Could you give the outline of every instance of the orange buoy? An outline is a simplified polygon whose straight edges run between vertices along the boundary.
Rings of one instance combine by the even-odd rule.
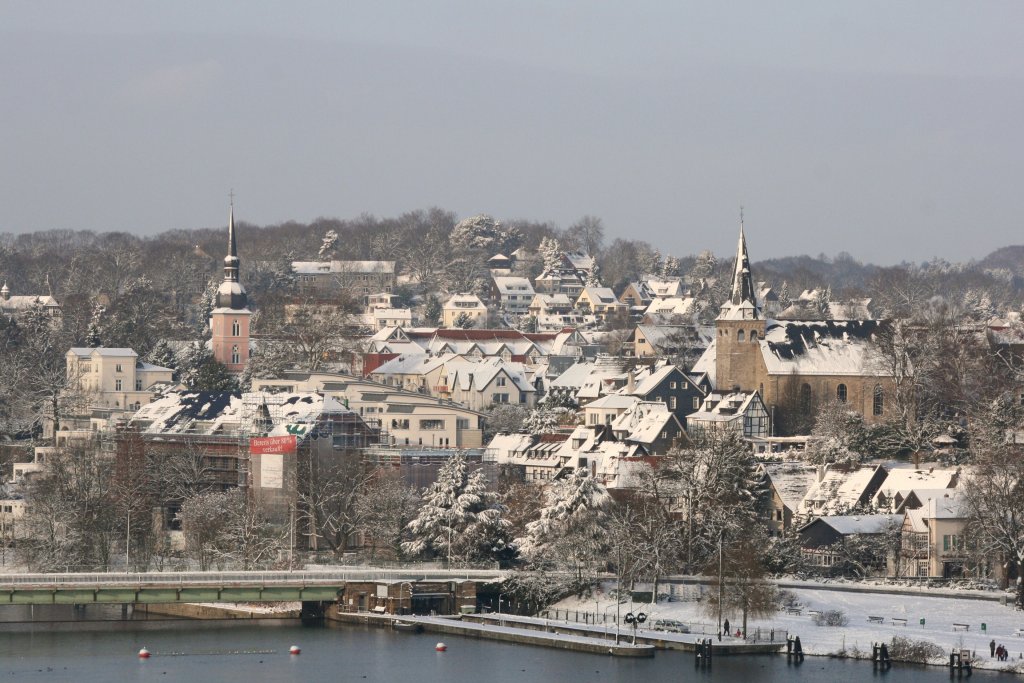
[[[292,655],[297,655],[301,654],[301,649],[297,646],[294,645],[290,647],[289,652]]]
[[[442,642],[438,642],[435,646],[435,650],[439,652],[443,652],[447,650],[447,648],[446,644]]]
[[[147,648],[144,647],[139,650],[138,657],[141,659],[146,659],[150,658],[151,654]]]

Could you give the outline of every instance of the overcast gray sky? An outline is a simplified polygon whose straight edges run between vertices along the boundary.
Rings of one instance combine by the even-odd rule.
[[[143,233],[223,224],[229,187],[235,189],[238,218],[258,224],[370,213],[386,217],[435,204],[464,216],[479,213],[553,221],[564,227],[585,213],[603,217],[609,237],[642,238],[678,256],[708,248],[727,255],[734,245],[738,206],[744,204],[752,258],[842,252],[880,264],[938,256],[963,261],[1024,240],[1018,195],[1024,174],[1024,2],[916,0],[651,2],[442,0],[368,3],[177,0],[173,2],[0,0],[0,233],[70,227]]]

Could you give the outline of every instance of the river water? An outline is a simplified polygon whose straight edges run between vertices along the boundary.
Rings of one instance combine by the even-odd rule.
[[[896,665],[885,674],[874,673],[869,662],[809,657],[799,666],[788,664],[784,655],[717,658],[710,670],[695,668],[692,654],[661,651],[652,659],[626,659],[448,636],[443,637],[449,649],[441,654],[433,649],[440,635],[401,633],[373,627],[342,626],[337,628],[268,621],[257,622],[137,621],[79,624],[77,630],[55,630],[45,623],[5,624],[0,636],[0,682],[151,682],[185,681],[189,683],[224,682],[254,683],[261,682],[362,681],[430,683],[532,683],[538,681],[570,683],[685,681],[761,683],[777,681],[842,683],[877,678],[892,683],[924,683],[950,677],[945,669]],[[975,672],[972,681],[993,681],[995,674]],[[149,660],[138,659],[137,652],[144,646],[154,654]],[[288,654],[292,644],[302,648],[299,656]]]

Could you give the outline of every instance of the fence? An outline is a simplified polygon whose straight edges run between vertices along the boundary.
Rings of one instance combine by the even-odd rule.
[[[538,616],[549,620],[598,626],[613,625],[619,624],[623,628],[632,628],[621,620],[629,610],[623,607],[618,617],[610,610],[606,612],[592,612],[568,609],[555,608],[542,611]],[[769,625],[749,629],[745,641],[750,642],[785,642],[788,636],[788,630],[781,627],[777,628]],[[716,624],[709,624],[702,622],[680,622],[688,631],[677,631],[678,632],[718,637],[718,628]],[[662,629],[654,629],[649,626],[640,626],[638,630],[655,631]],[[648,624],[657,621],[658,617],[649,617]],[[634,605],[634,609],[640,609],[641,605]]]

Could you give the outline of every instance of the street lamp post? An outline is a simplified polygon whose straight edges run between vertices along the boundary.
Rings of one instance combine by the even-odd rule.
[[[125,554],[126,558],[126,574],[130,573],[130,562],[129,558],[130,544],[130,508],[128,508],[127,513],[126,538],[126,550]]]
[[[497,614],[500,615],[501,613],[502,597],[503,595],[507,595],[508,593],[503,592],[499,592],[498,599],[498,607]]]
[[[633,633],[632,634],[632,644],[636,645],[636,631],[638,626],[647,621],[647,615],[642,611],[635,614],[631,611],[625,615],[624,619],[625,623],[631,625]]]
[[[610,605],[606,607],[603,613],[603,619],[605,626],[605,630],[607,634],[607,619],[608,611],[614,607],[616,610],[615,628],[616,632],[616,645],[618,642],[619,626],[618,613],[619,603],[617,598],[615,605]]]

